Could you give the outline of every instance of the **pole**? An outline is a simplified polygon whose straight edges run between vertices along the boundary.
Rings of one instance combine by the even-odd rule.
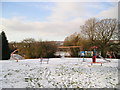
[[[96,50],[95,47],[93,51],[93,55],[92,59],[95,64],[96,60]]]
[[[84,61],[84,55],[83,57],[83,63]]]

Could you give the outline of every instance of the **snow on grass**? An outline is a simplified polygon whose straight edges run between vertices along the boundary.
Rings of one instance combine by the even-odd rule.
[[[45,62],[42,63],[44,64],[41,64],[39,59],[31,59],[19,60],[19,62],[17,62],[13,60],[4,61],[0,61],[1,70],[2,70],[0,74],[0,83],[2,83],[2,85],[0,88],[115,88],[118,83],[118,72],[117,68],[118,64],[118,60],[116,59],[112,59],[111,62],[107,62],[101,59],[97,59],[97,61],[102,62],[104,62],[102,66],[99,64],[95,64],[91,65],[89,62],[93,59],[89,58],[85,58],[85,62],[82,62],[82,58],[50,58],[49,64],[48,64]]]

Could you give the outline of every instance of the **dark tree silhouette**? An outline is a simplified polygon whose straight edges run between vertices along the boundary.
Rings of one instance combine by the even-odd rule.
[[[2,35],[0,33],[0,60],[2,60]]]
[[[6,60],[10,59],[10,50],[8,41],[4,31],[1,32],[2,44],[2,60]]]

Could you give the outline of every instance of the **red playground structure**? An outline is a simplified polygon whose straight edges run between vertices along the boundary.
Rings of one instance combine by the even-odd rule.
[[[94,46],[90,48],[93,49],[93,53],[91,65],[94,63],[96,63],[101,64],[102,67],[102,63],[103,62],[96,62],[96,50],[98,47],[97,46]]]
[[[99,47],[96,46],[91,47],[93,50],[92,62],[94,62],[95,64],[96,60],[96,49]]]

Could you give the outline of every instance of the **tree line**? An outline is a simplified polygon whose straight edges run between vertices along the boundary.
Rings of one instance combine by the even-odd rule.
[[[26,59],[35,58],[39,58],[44,57],[42,58],[46,57],[44,58],[50,58],[55,57],[54,53],[55,54],[57,50],[57,46],[58,46],[56,42],[54,41],[45,41],[39,40],[41,41],[36,41],[35,39],[31,38],[25,39],[20,42],[12,42],[8,43],[8,41],[6,35],[4,31],[2,31],[0,35],[0,60],[6,60],[10,59],[10,55],[14,50],[19,49],[19,51],[18,51],[14,54],[18,54],[22,56]]]
[[[15,49],[19,49],[18,54],[19,54],[25,58],[27,59],[28,57],[28,59],[31,58],[41,58],[39,57],[50,58],[55,57],[55,55],[54,55],[57,50],[57,46],[55,42],[49,41],[45,41],[39,40],[41,41],[36,41],[36,40],[32,38],[27,38],[29,39],[24,39],[24,40],[18,43],[14,42],[11,42],[9,46],[10,46],[11,50],[11,52],[15,50]]]
[[[120,23],[115,19],[101,19],[91,18],[87,20],[86,20],[84,24],[80,26],[80,32],[76,32],[69,36],[65,38],[63,46],[81,46],[83,51],[91,50],[91,48],[89,47],[96,46],[98,47],[97,51],[100,52],[101,52],[101,56],[105,57],[107,51],[112,51],[117,56],[118,53],[120,53],[120,44],[119,37],[118,28],[120,27]],[[45,58],[55,57],[55,55],[54,55],[58,48],[57,48],[58,46],[55,41],[45,41],[39,40],[41,41],[36,41],[35,39],[31,38],[25,39],[18,43],[19,42],[12,42],[8,43],[8,41],[4,31],[2,31],[2,32],[0,35],[0,42],[1,40],[0,47],[0,59],[5,60],[9,59],[10,57],[10,53],[16,49],[19,49],[18,53],[26,58],[34,58],[47,57]],[[71,49],[71,55],[72,57],[76,57],[78,56],[79,48],[74,48],[76,49]],[[111,42],[111,40],[115,40],[116,38],[119,42],[117,43]]]

